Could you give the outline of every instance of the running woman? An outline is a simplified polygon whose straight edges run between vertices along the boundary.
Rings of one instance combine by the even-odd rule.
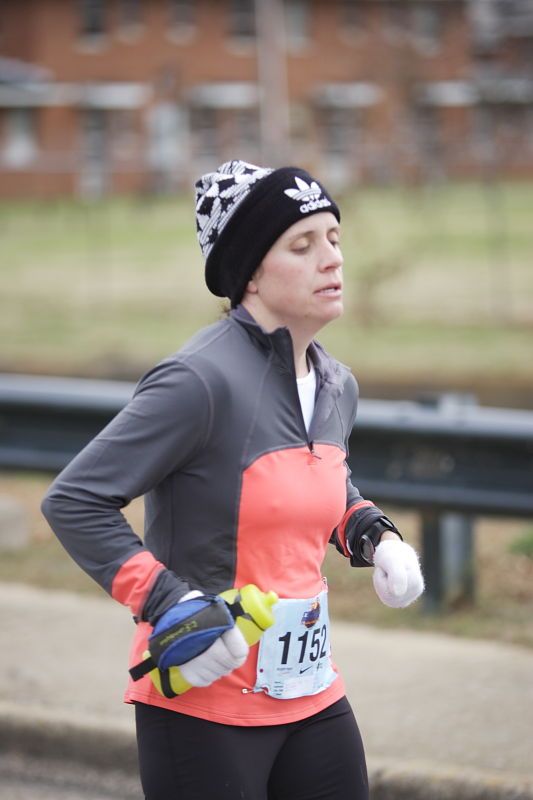
[[[357,383],[348,369],[325,352],[314,336],[344,312],[339,208],[322,184],[298,167],[263,168],[240,161],[229,161],[196,182],[196,221],[209,291],[232,302],[228,316],[196,334],[180,351],[158,364],[141,379],[130,402],[55,480],[43,502],[43,512],[68,553],[114,598],[130,608],[136,622],[130,665],[142,661],[154,625],[164,628],[177,605],[251,583],[278,594],[274,625],[250,648],[236,625],[225,631],[206,649],[179,667],[192,688],[179,696],[166,697],[148,675],[128,685],[124,699],[135,706],[141,779],[146,800],[368,800],[368,785],[364,749],[342,680],[330,654],[327,586],[320,569],[330,542],[356,567],[373,567],[374,586],[381,601],[392,607],[405,607],[422,594],[424,584],[415,550],[403,541],[395,525],[351,484],[345,459],[357,405]],[[145,495],[145,535],[142,541],[120,512],[133,498]]]

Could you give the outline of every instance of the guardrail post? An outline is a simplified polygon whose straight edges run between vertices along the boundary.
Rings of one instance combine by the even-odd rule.
[[[466,602],[472,602],[474,597],[473,523],[471,517],[458,514],[424,511],[422,515],[422,564],[427,586],[424,598],[424,612],[429,613],[437,613],[448,607],[453,607]]]
[[[424,511],[422,515],[423,564],[427,586],[424,603],[425,613],[435,613],[473,600],[474,594],[473,526],[471,517],[450,512]],[[442,414],[456,418],[460,422],[465,410],[477,405],[475,395],[451,392],[426,398],[423,404],[435,406]]]

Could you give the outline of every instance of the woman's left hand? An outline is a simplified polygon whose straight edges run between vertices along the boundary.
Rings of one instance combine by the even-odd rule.
[[[380,599],[385,605],[395,608],[403,608],[415,601],[424,592],[424,581],[416,551],[406,543],[397,538],[382,540],[376,548],[374,556],[374,567],[373,582],[376,593]]]

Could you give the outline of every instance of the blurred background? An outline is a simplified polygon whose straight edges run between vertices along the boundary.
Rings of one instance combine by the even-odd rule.
[[[346,284],[346,316],[320,336],[326,346],[355,371],[363,398],[418,399],[450,393],[473,396],[479,404],[526,410],[533,406],[533,0],[73,0],[20,0],[0,4],[0,368],[2,372],[135,380],[156,361],[179,348],[197,328],[220,317],[222,305],[206,291],[194,224],[194,179],[227,159],[240,158],[271,167],[294,162],[320,177],[338,198],[342,209]],[[338,589],[336,614],[377,624],[436,627],[460,634],[501,638],[533,645],[533,524],[526,520],[476,519],[476,604],[459,604],[446,614],[428,619],[415,610],[398,615],[376,605],[367,576],[332,557],[327,570]],[[37,509],[50,476],[2,472],[0,492],[26,532],[0,559],[0,579],[99,592],[63,555]],[[417,513],[387,509],[415,545],[420,537]],[[127,510],[139,531],[142,527],[142,507],[137,501]]]

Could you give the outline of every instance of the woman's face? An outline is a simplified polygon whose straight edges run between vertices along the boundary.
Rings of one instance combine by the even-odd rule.
[[[343,313],[342,290],[342,271],[343,259],[339,244],[340,228],[336,217],[330,212],[321,212],[299,221],[286,230],[270,249],[246,287],[245,302],[250,297],[250,309],[263,327],[272,330],[283,325],[294,331],[313,336],[319,329]]]

